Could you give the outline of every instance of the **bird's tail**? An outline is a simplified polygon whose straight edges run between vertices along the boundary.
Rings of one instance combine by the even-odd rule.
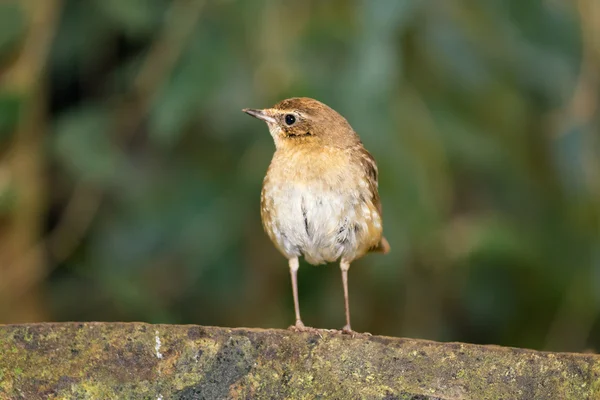
[[[382,237],[379,243],[374,247],[370,249],[372,252],[376,252],[384,254],[387,254],[390,250],[391,248],[388,242],[385,237]]]

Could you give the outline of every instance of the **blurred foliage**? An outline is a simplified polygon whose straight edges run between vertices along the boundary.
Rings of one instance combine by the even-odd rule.
[[[4,148],[11,137],[14,130],[18,123],[21,105],[22,105],[22,100],[18,95],[4,91],[5,92],[0,92],[0,148]]]
[[[5,2],[0,5],[0,56],[5,56],[14,50],[20,38],[22,38],[25,31],[25,22],[22,10],[16,2]]]
[[[262,231],[259,216],[259,192],[274,146],[265,126],[241,113],[243,107],[267,107],[288,96],[307,96],[319,99],[345,115],[378,161],[385,231],[393,250],[388,256],[370,255],[354,264],[350,274],[351,310],[355,329],[381,334],[569,350],[600,349],[600,174],[596,74],[600,42],[583,40],[589,28],[579,14],[585,6],[593,7],[594,1],[529,0],[429,1],[408,0],[287,2],[274,0],[221,1],[113,0],[64,0],[60,24],[49,57],[47,160],[49,186],[46,230],[49,234],[60,225],[79,187],[97,194],[99,208],[80,206],[82,220],[92,220],[80,230],[62,229],[75,236],[73,250],[59,261],[48,257],[48,276],[43,277],[53,320],[122,320],[238,326],[284,327],[293,321],[293,309],[287,264]],[[314,267],[300,268],[300,303],[306,324],[331,328],[343,326],[343,300],[338,267]],[[19,29],[15,18],[4,10],[0,14],[0,50],[3,55]],[[0,99],[0,129],[17,110],[12,102]]]

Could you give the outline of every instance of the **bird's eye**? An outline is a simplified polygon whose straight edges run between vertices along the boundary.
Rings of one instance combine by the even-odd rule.
[[[287,125],[292,125],[294,124],[296,120],[295,116],[291,114],[287,114],[285,117],[285,121]]]

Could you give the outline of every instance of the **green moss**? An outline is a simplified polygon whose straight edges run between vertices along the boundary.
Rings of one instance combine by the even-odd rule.
[[[24,333],[23,335],[23,339],[27,342],[31,342],[33,335],[31,331],[27,329]]]

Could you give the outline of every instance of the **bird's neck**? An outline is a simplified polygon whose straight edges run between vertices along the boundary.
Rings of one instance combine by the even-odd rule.
[[[342,149],[334,147],[322,147],[317,148],[310,146],[296,146],[294,147],[277,149],[272,160],[269,170],[269,175],[278,175],[280,179],[297,180],[336,180],[347,171],[349,160],[347,152]]]

